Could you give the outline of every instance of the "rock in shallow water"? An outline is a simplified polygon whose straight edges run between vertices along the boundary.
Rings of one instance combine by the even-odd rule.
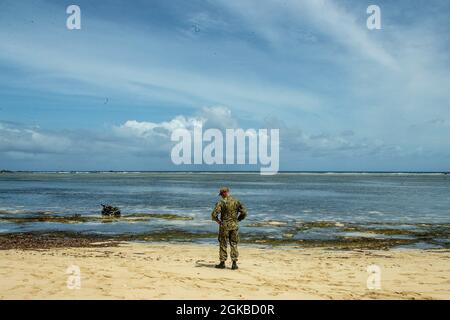
[[[108,205],[104,205],[102,204],[103,209],[102,210],[102,216],[111,217],[119,217],[121,216],[121,212],[119,208]]]

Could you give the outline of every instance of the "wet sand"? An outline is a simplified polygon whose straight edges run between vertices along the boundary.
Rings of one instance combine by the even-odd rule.
[[[37,248],[26,250],[11,248],[0,250],[0,299],[7,299],[450,299],[450,250],[332,250],[320,248],[278,247],[260,248],[241,246],[240,270],[231,270],[229,261],[225,270],[214,269],[218,252],[217,246],[201,244],[122,243],[111,246],[106,243],[91,243],[90,246]],[[368,289],[367,284],[368,274],[367,267],[371,265],[377,265],[381,269],[380,289]],[[80,272],[80,283],[76,282],[77,267]]]

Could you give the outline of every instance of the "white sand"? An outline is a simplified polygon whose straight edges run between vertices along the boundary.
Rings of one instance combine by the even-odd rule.
[[[106,248],[76,248],[33,251],[7,250],[0,251],[0,299],[206,299],[437,299],[450,299],[450,250],[425,251],[417,250],[389,251],[329,251],[321,249],[277,248],[268,249],[241,247],[240,269],[235,271],[229,269],[219,270],[212,267],[216,262],[218,247],[210,245],[174,244],[124,244],[118,247]],[[367,288],[367,266],[377,264],[381,269],[381,290],[371,290]],[[81,274],[81,289],[68,289],[67,284],[68,275],[66,271],[70,265],[79,266]]]

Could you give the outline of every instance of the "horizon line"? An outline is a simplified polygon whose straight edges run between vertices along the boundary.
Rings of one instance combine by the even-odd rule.
[[[260,170],[15,170],[1,169],[0,173],[255,173],[260,174]],[[450,174],[450,171],[391,171],[371,170],[365,171],[357,170],[353,171],[335,170],[279,170],[278,173],[394,173],[417,174]]]

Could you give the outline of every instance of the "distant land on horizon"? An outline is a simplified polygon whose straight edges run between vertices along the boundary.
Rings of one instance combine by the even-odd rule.
[[[214,170],[210,171],[206,170],[10,170],[2,169],[0,173],[64,173],[68,174],[85,173],[218,173],[216,174],[225,173],[240,173],[261,174],[258,170],[251,171],[241,170]],[[285,173],[326,174],[401,174],[443,174],[445,175],[450,174],[448,171],[331,171],[289,171],[291,170],[284,171],[280,170],[278,173],[282,174]]]

